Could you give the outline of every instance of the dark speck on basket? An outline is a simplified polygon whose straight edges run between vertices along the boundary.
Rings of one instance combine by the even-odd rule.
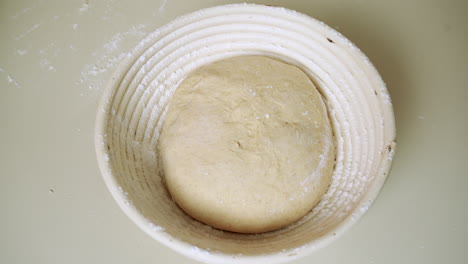
[[[334,43],[334,41],[332,39],[328,38],[327,39],[330,43]]]

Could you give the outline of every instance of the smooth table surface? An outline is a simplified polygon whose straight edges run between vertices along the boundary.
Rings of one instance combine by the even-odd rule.
[[[170,250],[143,233],[118,207],[105,187],[96,162],[93,139],[95,116],[100,95],[107,80],[122,56],[146,35],[177,16],[205,7],[236,2],[232,1],[177,1],[167,0],[141,1],[91,0],[83,1],[9,0],[0,3],[0,240],[0,263],[197,263]],[[293,0],[289,1],[255,1],[295,9],[323,21],[341,32],[363,50],[375,65],[386,82],[392,98],[396,117],[398,146],[392,172],[374,205],[359,223],[330,246],[294,263],[466,263],[468,256],[468,106],[465,102],[468,98],[468,1],[359,1]]]

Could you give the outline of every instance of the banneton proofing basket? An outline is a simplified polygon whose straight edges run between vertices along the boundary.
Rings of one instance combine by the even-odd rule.
[[[278,263],[301,257],[328,244],[352,225],[364,214],[376,197],[388,174],[395,147],[395,129],[392,107],[386,87],[376,70],[363,53],[346,38],[323,23],[303,14],[283,8],[248,4],[236,4],[205,9],[180,17],[147,36],[125,59],[113,75],[100,103],[96,123],[95,139],[98,162],[104,179],[111,193],[124,212],[145,232],[165,245],[189,257],[208,263]],[[240,234],[218,230],[194,220],[183,212],[172,200],[165,186],[158,159],[158,140],[169,102],[177,87],[191,71],[203,65],[229,57],[241,55],[263,55],[275,58],[297,66],[305,72],[317,86],[325,101],[334,130],[336,150],[336,162],[331,184],[318,205],[300,221],[280,230],[259,234]]]

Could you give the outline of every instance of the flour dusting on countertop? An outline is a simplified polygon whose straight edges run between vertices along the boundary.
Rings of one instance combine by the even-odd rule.
[[[10,73],[8,76],[7,74],[7,79],[8,83],[12,84],[18,88],[21,88],[20,84],[17,81]]]
[[[102,90],[108,78],[109,73],[115,70],[116,66],[118,65],[137,42],[145,36],[146,36],[148,32],[145,24],[139,24],[131,27],[128,31],[116,33],[105,43],[91,54],[94,59],[92,63],[84,65],[81,72],[81,78],[75,83],[79,84],[83,84],[86,88],[85,92],[83,92],[79,95],[83,96],[87,93],[94,93]],[[129,41],[134,41],[134,43],[129,44]]]
[[[158,9],[158,10],[160,13],[165,11],[166,7],[168,1],[166,0],[162,0],[160,5]]]
[[[26,54],[27,52],[27,50],[18,49],[17,52],[20,56],[22,56]]]
[[[79,13],[81,14],[85,12],[89,9],[89,5],[86,1],[79,9]]]
[[[15,36],[15,40],[19,40],[25,37],[31,33],[36,30],[40,27],[40,24],[35,24],[28,29],[22,33],[20,33],[16,38]]]
[[[7,73],[4,69],[0,67],[0,72],[3,76],[4,73],[6,76],[6,80],[9,85],[12,86],[19,88],[22,88],[18,81],[16,80],[12,74]]]
[[[34,8],[32,7],[28,7],[23,9],[22,10],[15,14],[11,16],[11,18],[16,19],[21,16],[26,14],[32,10]]]

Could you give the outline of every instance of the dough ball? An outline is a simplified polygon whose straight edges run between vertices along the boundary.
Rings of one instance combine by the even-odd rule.
[[[220,229],[243,233],[255,233],[271,231],[284,227],[298,220],[308,213],[321,198],[328,187],[333,169],[334,151],[332,131],[325,104],[315,86],[305,73],[295,66],[265,56],[240,56],[222,60],[202,67],[190,74],[179,86],[170,102],[168,111],[164,121],[159,143],[159,149],[167,187],[176,203],[189,215],[202,222]]]

